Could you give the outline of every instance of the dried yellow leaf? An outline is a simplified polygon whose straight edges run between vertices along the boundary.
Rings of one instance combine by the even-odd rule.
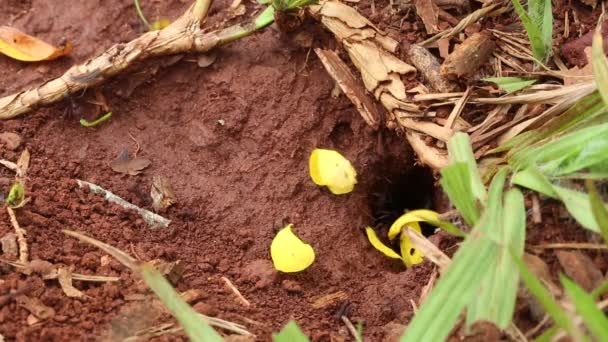
[[[59,47],[55,47],[39,39],[24,33],[14,28],[7,26],[0,26],[0,53],[4,54],[14,59],[27,62],[33,62],[47,60],[51,60],[70,53],[72,49],[72,45],[68,43],[64,46]]]
[[[310,175],[314,183],[321,186],[327,186],[332,193],[337,195],[351,192],[357,182],[356,178],[357,174],[352,164],[337,151],[324,149],[314,149],[309,160],[309,169]]]
[[[289,273],[302,271],[310,266],[315,261],[315,253],[312,247],[301,240],[293,233],[292,229],[293,225],[289,224],[277,233],[271,244],[270,251],[274,266],[279,271]]]

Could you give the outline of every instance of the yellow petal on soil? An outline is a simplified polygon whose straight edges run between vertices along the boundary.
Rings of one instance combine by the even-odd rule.
[[[415,222],[426,222],[431,223],[440,221],[440,217],[439,214],[431,210],[423,209],[413,210],[406,213],[400,217],[394,222],[389,230],[388,235],[389,239],[393,240],[402,230],[405,225],[408,225],[412,228],[416,229],[420,232],[420,226]],[[416,223],[415,225],[411,223]]]
[[[312,247],[299,239],[292,231],[292,224],[289,224],[277,233],[271,244],[270,250],[275,269],[279,271],[288,273],[301,271],[309,267],[315,261],[315,253]]]
[[[168,19],[162,18],[158,20],[157,20],[152,23],[151,22],[150,29],[152,31],[161,30],[169,26],[171,23]]]
[[[404,264],[408,267],[418,264],[422,262],[424,258],[422,252],[414,247],[405,231],[402,231],[400,237],[400,248],[401,254]],[[415,223],[416,227],[409,226],[413,229],[420,233],[420,229],[419,224]]]
[[[400,255],[390,248],[382,243],[375,232],[371,227],[367,227],[366,230],[367,237],[372,246],[389,258],[398,259],[402,259]]]
[[[68,43],[64,46],[58,47],[53,46],[32,36],[26,34],[14,28],[7,26],[0,26],[0,53],[4,54],[14,59],[22,61],[31,62],[47,60],[51,60],[70,53],[72,49],[72,45]]]
[[[309,161],[309,169],[310,175],[314,183],[321,186],[327,186],[332,193],[337,195],[351,192],[356,184],[356,171],[350,162],[339,153],[333,150],[319,149],[315,149],[311,154]]]

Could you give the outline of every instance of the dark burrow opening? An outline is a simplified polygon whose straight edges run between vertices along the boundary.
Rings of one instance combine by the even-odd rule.
[[[408,211],[418,209],[434,209],[436,200],[441,191],[436,187],[433,172],[430,168],[417,165],[412,157],[412,152],[406,148],[395,151],[395,144],[391,143],[391,152],[385,153],[371,165],[373,177],[369,179],[369,185],[367,197],[369,212],[374,230],[383,241],[388,242],[386,238],[388,230],[395,220]],[[421,223],[422,235],[429,236],[433,234],[435,227]],[[395,248],[399,243],[395,241]],[[404,145],[402,139],[399,143]]]

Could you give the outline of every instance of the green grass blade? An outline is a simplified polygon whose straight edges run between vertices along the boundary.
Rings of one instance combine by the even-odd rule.
[[[579,337],[583,339],[582,334],[578,328],[573,324],[568,316],[551,295],[549,291],[542,285],[540,281],[527,267],[522,260],[514,256],[513,259],[519,268],[520,274],[523,282],[529,290],[532,295],[536,298],[543,307],[549,316],[554,320],[555,324],[574,337]]]
[[[291,320],[293,321],[289,321],[281,331],[281,332],[273,334],[272,338],[273,342],[310,342],[309,338],[303,333],[295,321]]]
[[[468,172],[468,167],[465,163],[460,162],[444,167],[440,172],[442,176],[440,183],[443,189],[446,193],[453,204],[458,210],[464,219],[470,226],[474,226],[478,221],[480,216],[480,212],[472,192],[470,182],[471,179]]]
[[[158,297],[164,305],[169,311],[178,321],[192,342],[219,342],[223,341],[220,335],[215,332],[199,315],[198,313],[187,304],[173,288],[167,280],[152,265],[146,264],[141,269],[141,273],[143,278],[146,283]]]
[[[507,94],[509,94],[525,88],[537,82],[537,80],[531,79],[532,80],[516,77],[492,77],[490,78],[484,78],[483,81],[491,82],[497,84],[501,88],[506,91]]]
[[[451,137],[447,144],[450,161],[453,163],[461,162],[466,164],[468,169],[468,176],[470,179],[470,187],[473,194],[481,203],[485,203],[486,191],[482,181],[480,175],[472,149],[469,137],[466,133],[458,132]]]
[[[409,325],[400,341],[404,342],[415,341],[444,341],[449,334],[463,309],[477,294],[478,286],[484,274],[489,271],[492,265],[491,261],[496,253],[495,245],[486,239],[482,239],[477,232],[473,232],[466,239],[456,253],[452,262]]]
[[[488,223],[493,223],[478,228],[483,234],[490,237],[494,242],[498,251],[496,258],[492,261],[493,265],[485,276],[480,287],[479,294],[467,309],[467,325],[482,320],[492,322],[501,329],[506,329],[511,322],[515,307],[516,297],[519,285],[519,269],[510,256],[512,250],[519,259],[523,256],[525,238],[526,214],[523,195],[518,189],[510,189],[504,197],[504,208],[502,204],[502,189],[507,169],[503,169],[494,180],[490,189],[487,209]],[[492,208],[495,202],[497,208]]]
[[[608,242],[608,211],[605,206],[595,186],[591,180],[587,180],[586,185],[587,191],[589,196],[591,209],[595,220],[598,225],[598,228],[605,242]]]
[[[603,38],[601,32],[602,20],[599,21],[593,37],[592,48],[592,67],[595,80],[600,94],[604,102],[604,104],[608,106],[608,62],[604,53],[603,44]]]
[[[541,25],[541,34],[547,53],[545,60],[552,54],[552,45],[553,39],[552,35],[553,31],[553,25],[552,0],[543,0],[543,11]],[[532,0],[533,3],[537,1]]]
[[[555,326],[552,327],[546,330],[539,336],[535,339],[534,338],[534,342],[550,342],[552,341],[554,336],[560,331],[559,327]]]
[[[545,195],[552,198],[558,198],[558,194],[554,191],[553,186],[549,181],[537,168],[533,167],[529,167],[525,169],[520,171],[516,172],[511,179],[512,183],[535,191]]]
[[[274,21],[274,10],[273,6],[268,6],[265,10],[256,17],[254,21],[255,29],[259,30],[273,23]]]
[[[140,19],[145,25],[149,30],[151,27],[144,14],[143,13],[143,12],[140,5],[139,0],[134,0],[134,4],[136,8],[137,13]]]
[[[577,312],[580,316],[592,335],[600,341],[608,341],[608,320],[605,315],[597,306],[593,298],[575,283],[571,280],[560,274],[560,280],[564,288],[566,293],[573,303]]]
[[[541,26],[534,22],[518,0],[511,0],[516,11],[528,35],[534,57],[539,61],[544,62],[548,56],[546,45],[543,39],[543,34],[541,30]]]

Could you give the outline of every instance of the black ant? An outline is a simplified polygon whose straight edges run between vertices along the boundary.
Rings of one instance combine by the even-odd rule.
[[[73,117],[79,118],[83,116],[82,109],[77,103],[76,99],[83,97],[87,89],[85,88],[79,96],[74,96],[67,92],[62,96],[64,96],[64,100],[68,102],[68,105],[64,111],[63,116],[70,119],[75,118]]]

